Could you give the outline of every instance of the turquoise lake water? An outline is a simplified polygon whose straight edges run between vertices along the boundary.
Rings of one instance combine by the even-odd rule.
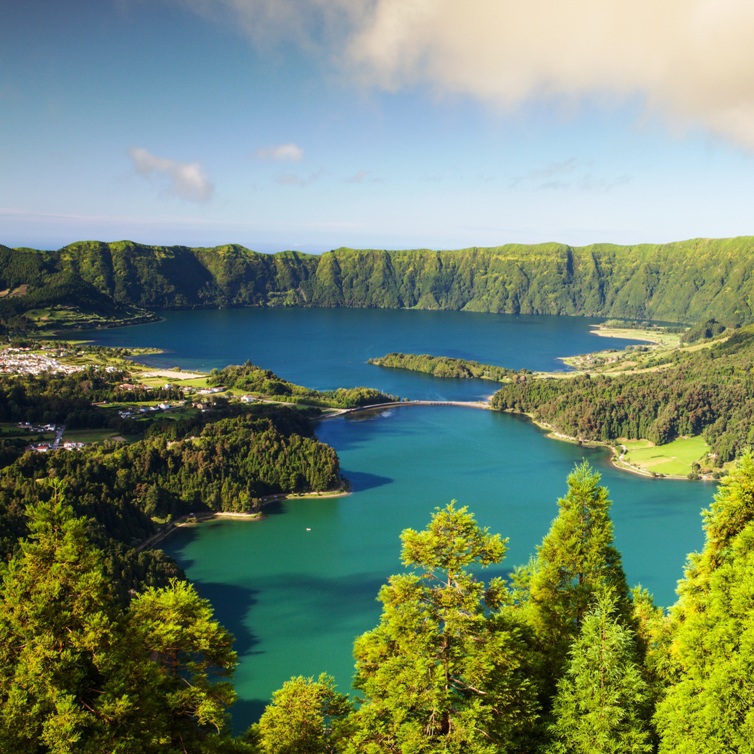
[[[527,561],[557,513],[557,499],[565,493],[567,473],[585,457],[599,471],[611,493],[616,540],[631,585],[640,583],[654,593],[658,604],[671,605],[687,553],[702,546],[700,510],[711,502],[715,487],[707,483],[647,479],[614,470],[604,449],[587,449],[551,440],[524,418],[467,408],[407,406],[323,421],[318,428],[319,438],[335,447],[354,491],[346,497],[285,503],[267,508],[264,520],[214,522],[176,533],[164,545],[214,606],[218,618],[235,634],[240,661],[235,680],[240,699],[234,711],[234,724],[240,731],[257,717],[273,691],[292,675],[333,674],[342,690],[349,688],[353,665],[351,650],[354,637],[377,624],[380,606],[374,598],[389,574],[401,571],[399,534],[405,527],[424,528],[433,509],[454,499],[472,509],[480,523],[510,539],[503,571]],[[393,350],[465,357],[516,368],[550,369],[562,366],[556,357],[624,345],[589,334],[590,320],[552,317],[515,317],[467,313],[363,310],[270,310],[170,312],[163,322],[90,334],[99,344],[157,346],[170,352],[147,359],[154,365],[206,370],[249,359],[295,382],[319,388],[367,384],[410,398],[474,399],[494,392],[494,384],[481,381],[447,381],[368,365],[365,360]]]

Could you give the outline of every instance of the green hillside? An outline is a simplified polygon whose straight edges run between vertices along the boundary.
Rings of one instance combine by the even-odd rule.
[[[740,324],[754,322],[754,237],[728,239],[699,239],[660,245],[619,246],[604,244],[576,248],[561,244],[517,245],[449,251],[414,250],[400,251],[338,249],[318,256],[289,251],[271,255],[258,253],[237,245],[203,248],[147,246],[126,241],[114,243],[84,241],[50,252],[0,246],[0,317],[6,322],[32,317],[36,311],[76,307],[77,312],[113,319],[133,319],[161,309],[268,306],[362,307],[442,309],[490,312],[602,316],[693,323],[704,317]]]

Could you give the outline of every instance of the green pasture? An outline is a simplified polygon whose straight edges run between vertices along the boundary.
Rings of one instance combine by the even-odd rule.
[[[65,442],[81,442],[89,444],[102,443],[108,440],[114,440],[121,437],[118,432],[116,432],[111,429],[74,429],[74,430],[65,430],[63,440]]]
[[[665,445],[655,446],[647,440],[627,441],[622,442],[627,451],[623,459],[626,462],[654,473],[678,476],[685,476],[692,471],[692,464],[699,461],[703,467],[707,466],[706,456],[710,449],[702,436],[679,438]]]

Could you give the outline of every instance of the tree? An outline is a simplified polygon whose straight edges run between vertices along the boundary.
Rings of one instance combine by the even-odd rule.
[[[348,752],[510,752],[537,718],[536,689],[529,677],[524,630],[504,608],[508,600],[507,588],[499,577],[491,580],[487,588],[469,569],[501,563],[507,545],[500,537],[480,528],[467,510],[451,504],[435,512],[427,529],[421,532],[408,529],[402,533],[402,561],[412,572],[391,577],[378,596],[384,606],[380,626],[358,638],[355,646],[356,670],[355,685],[366,697],[353,719],[356,730]]]
[[[552,680],[557,680],[566,661],[570,645],[580,631],[584,619],[597,595],[607,589],[614,595],[616,616],[627,625],[631,623],[631,603],[620,554],[613,544],[613,526],[609,516],[610,502],[607,489],[599,485],[600,475],[585,462],[575,468],[567,479],[568,489],[566,496],[558,500],[559,514],[537,550],[537,556],[528,567],[517,574],[519,594],[523,596],[525,610],[547,654]]]
[[[735,471],[723,482],[712,506],[705,514],[706,543],[702,553],[691,557],[683,580],[679,586],[679,599],[671,612],[673,636],[670,655],[675,671],[674,681],[657,708],[656,721],[661,736],[660,753],[729,754],[754,751],[754,694],[751,680],[754,676],[754,458],[746,453]]]
[[[330,754],[339,750],[338,745],[344,721],[353,709],[347,696],[336,691],[333,678],[322,673],[316,681],[312,678],[296,677],[288,680],[279,691],[274,692],[272,700],[256,725],[252,726],[251,737],[256,738],[261,754]]]
[[[229,634],[212,619],[211,609],[188,584],[174,581],[168,589],[151,589],[135,599],[128,611],[118,605],[103,565],[103,554],[88,541],[88,521],[78,518],[63,499],[62,488],[56,484],[51,502],[38,502],[28,509],[29,538],[20,542],[18,554],[0,571],[0,751],[18,754],[103,754],[198,754],[244,750],[244,744],[232,740],[225,731],[225,708],[234,698],[227,684],[214,682],[215,672],[229,673],[234,663]]]
[[[28,509],[29,538],[20,543],[20,551],[3,570],[0,588],[0,750],[11,752],[45,752],[85,754],[116,750],[124,753],[149,751],[151,708],[149,693],[154,678],[149,664],[134,658],[133,648],[123,629],[123,614],[115,605],[101,562],[101,553],[88,542],[86,521],[76,518],[57,487],[52,502],[41,502]]]
[[[229,680],[236,665],[236,653],[232,650],[233,636],[214,619],[211,604],[200,597],[191,583],[172,579],[168,588],[150,588],[135,598],[129,609],[129,629],[160,669],[159,690],[165,701],[172,742],[180,749],[202,751],[205,744],[209,746],[216,735],[223,736],[227,731],[228,718],[227,709],[235,699],[235,693]]]
[[[598,597],[596,605],[585,617],[581,632],[571,648],[570,659],[566,672],[559,682],[553,710],[554,721],[549,727],[553,741],[547,749],[549,754],[636,754],[652,751],[647,718],[649,689],[636,662],[636,648],[632,632],[618,621],[614,615],[615,601],[607,591]]]

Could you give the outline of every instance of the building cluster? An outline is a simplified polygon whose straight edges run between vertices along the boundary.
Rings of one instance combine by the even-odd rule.
[[[51,356],[38,353],[26,348],[9,347],[0,351],[0,372],[15,374],[38,374],[55,372],[68,374],[81,371],[83,367],[63,364]]]

